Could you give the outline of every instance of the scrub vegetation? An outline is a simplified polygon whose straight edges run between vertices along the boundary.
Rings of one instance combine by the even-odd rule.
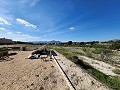
[[[81,59],[78,58],[77,55],[84,55],[82,53],[76,52],[71,52],[67,49],[60,47],[54,47],[55,50],[62,54],[67,58],[84,69],[91,75],[95,78],[102,82],[103,83],[107,85],[111,88],[115,90],[119,90],[120,88],[120,78],[119,77],[115,77],[106,75],[98,70],[92,67],[92,66],[85,62]],[[102,49],[98,49],[93,51],[96,53],[99,53],[101,50]],[[105,50],[106,53],[112,53],[109,51]],[[115,72],[118,73],[119,73],[119,70],[116,69]],[[84,48],[82,48],[86,50],[85,51],[87,50]]]

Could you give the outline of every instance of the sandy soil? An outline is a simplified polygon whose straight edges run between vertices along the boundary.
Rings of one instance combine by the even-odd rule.
[[[24,59],[32,52],[30,51],[19,51],[17,55],[10,56],[11,60],[9,61],[4,61],[0,62],[0,90],[67,90],[68,88],[68,84],[67,86],[66,82],[61,74],[58,69],[55,63],[56,62],[50,61],[43,61],[40,59],[36,59],[32,60],[28,59]]]
[[[107,63],[101,61],[95,60],[92,59],[85,56],[80,56],[78,57],[84,59],[82,60],[88,63],[95,68],[100,71],[107,75],[114,76],[119,76],[119,75],[114,73],[113,70],[117,69],[115,68],[117,67],[114,67]]]
[[[55,57],[61,66],[62,66],[63,70],[64,70],[71,81],[76,89],[77,90],[110,90],[108,87],[98,81],[92,77],[82,69],[80,67],[76,65],[72,62],[66,58],[62,55],[56,52],[58,56],[55,56]]]
[[[114,73],[113,70],[118,69],[120,69],[120,51],[114,51],[114,54],[110,56],[111,60],[110,58],[110,62],[112,62],[112,65],[111,63],[107,63],[103,61],[105,60],[102,61],[93,59],[94,58],[87,57],[85,56],[87,56],[86,52],[82,50],[82,47],[71,47],[73,48],[69,47],[64,47],[64,48],[69,50],[69,51],[81,53],[83,54],[83,56],[79,55],[76,56],[80,56],[78,57],[91,65],[98,70],[106,74],[106,75],[115,76],[119,76],[120,78],[120,75]],[[101,58],[100,54],[97,54],[91,53],[93,56],[95,59],[95,57],[100,59]],[[94,50],[94,48],[88,48],[87,49],[91,51],[92,51],[92,49]]]

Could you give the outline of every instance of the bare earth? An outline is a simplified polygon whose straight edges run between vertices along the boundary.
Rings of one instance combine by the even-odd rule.
[[[77,90],[110,90],[107,86],[101,83],[95,79],[83,70],[78,66],[76,65],[72,62],[66,58],[62,55],[56,52],[58,56],[55,56],[55,57],[61,66],[62,66],[63,70],[64,70],[71,81],[76,89]]]
[[[12,61],[4,61],[0,62],[0,90],[67,90],[68,88],[68,84],[67,86],[66,82],[61,74],[58,69],[55,63],[56,62],[50,61],[43,61],[40,59],[36,59],[32,60],[28,59],[24,59],[32,52],[30,51],[15,51],[19,54],[12,56],[10,56],[11,60]],[[48,58],[47,60],[49,60]]]
[[[107,63],[101,61],[95,60],[92,59],[85,56],[78,56],[83,59],[83,61],[87,62],[88,63],[95,68],[100,71],[107,75],[114,76],[120,76],[120,75],[114,73],[113,70],[117,69],[116,68]]]

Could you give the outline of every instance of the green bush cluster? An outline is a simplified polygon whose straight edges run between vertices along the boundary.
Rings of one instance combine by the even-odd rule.
[[[104,54],[111,53],[113,52],[109,49],[101,48],[100,48],[95,48],[95,50],[91,51],[96,54],[101,54],[101,52],[106,53]]]
[[[115,90],[120,90],[120,78],[116,77],[111,77],[107,75],[106,75],[103,73],[95,69],[92,69],[92,75],[93,75],[102,82],[106,84],[110,87]]]
[[[110,49],[117,50],[119,50],[120,48],[120,42],[116,43],[112,43],[112,46],[111,44]]]

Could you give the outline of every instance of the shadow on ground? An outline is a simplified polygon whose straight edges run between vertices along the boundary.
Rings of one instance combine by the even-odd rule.
[[[15,58],[5,57],[4,58],[0,58],[0,62],[10,61],[14,59]]]
[[[9,56],[17,55],[17,53],[15,52],[11,53],[9,53]]]
[[[52,49],[51,53],[53,56],[57,56],[57,55]]]

